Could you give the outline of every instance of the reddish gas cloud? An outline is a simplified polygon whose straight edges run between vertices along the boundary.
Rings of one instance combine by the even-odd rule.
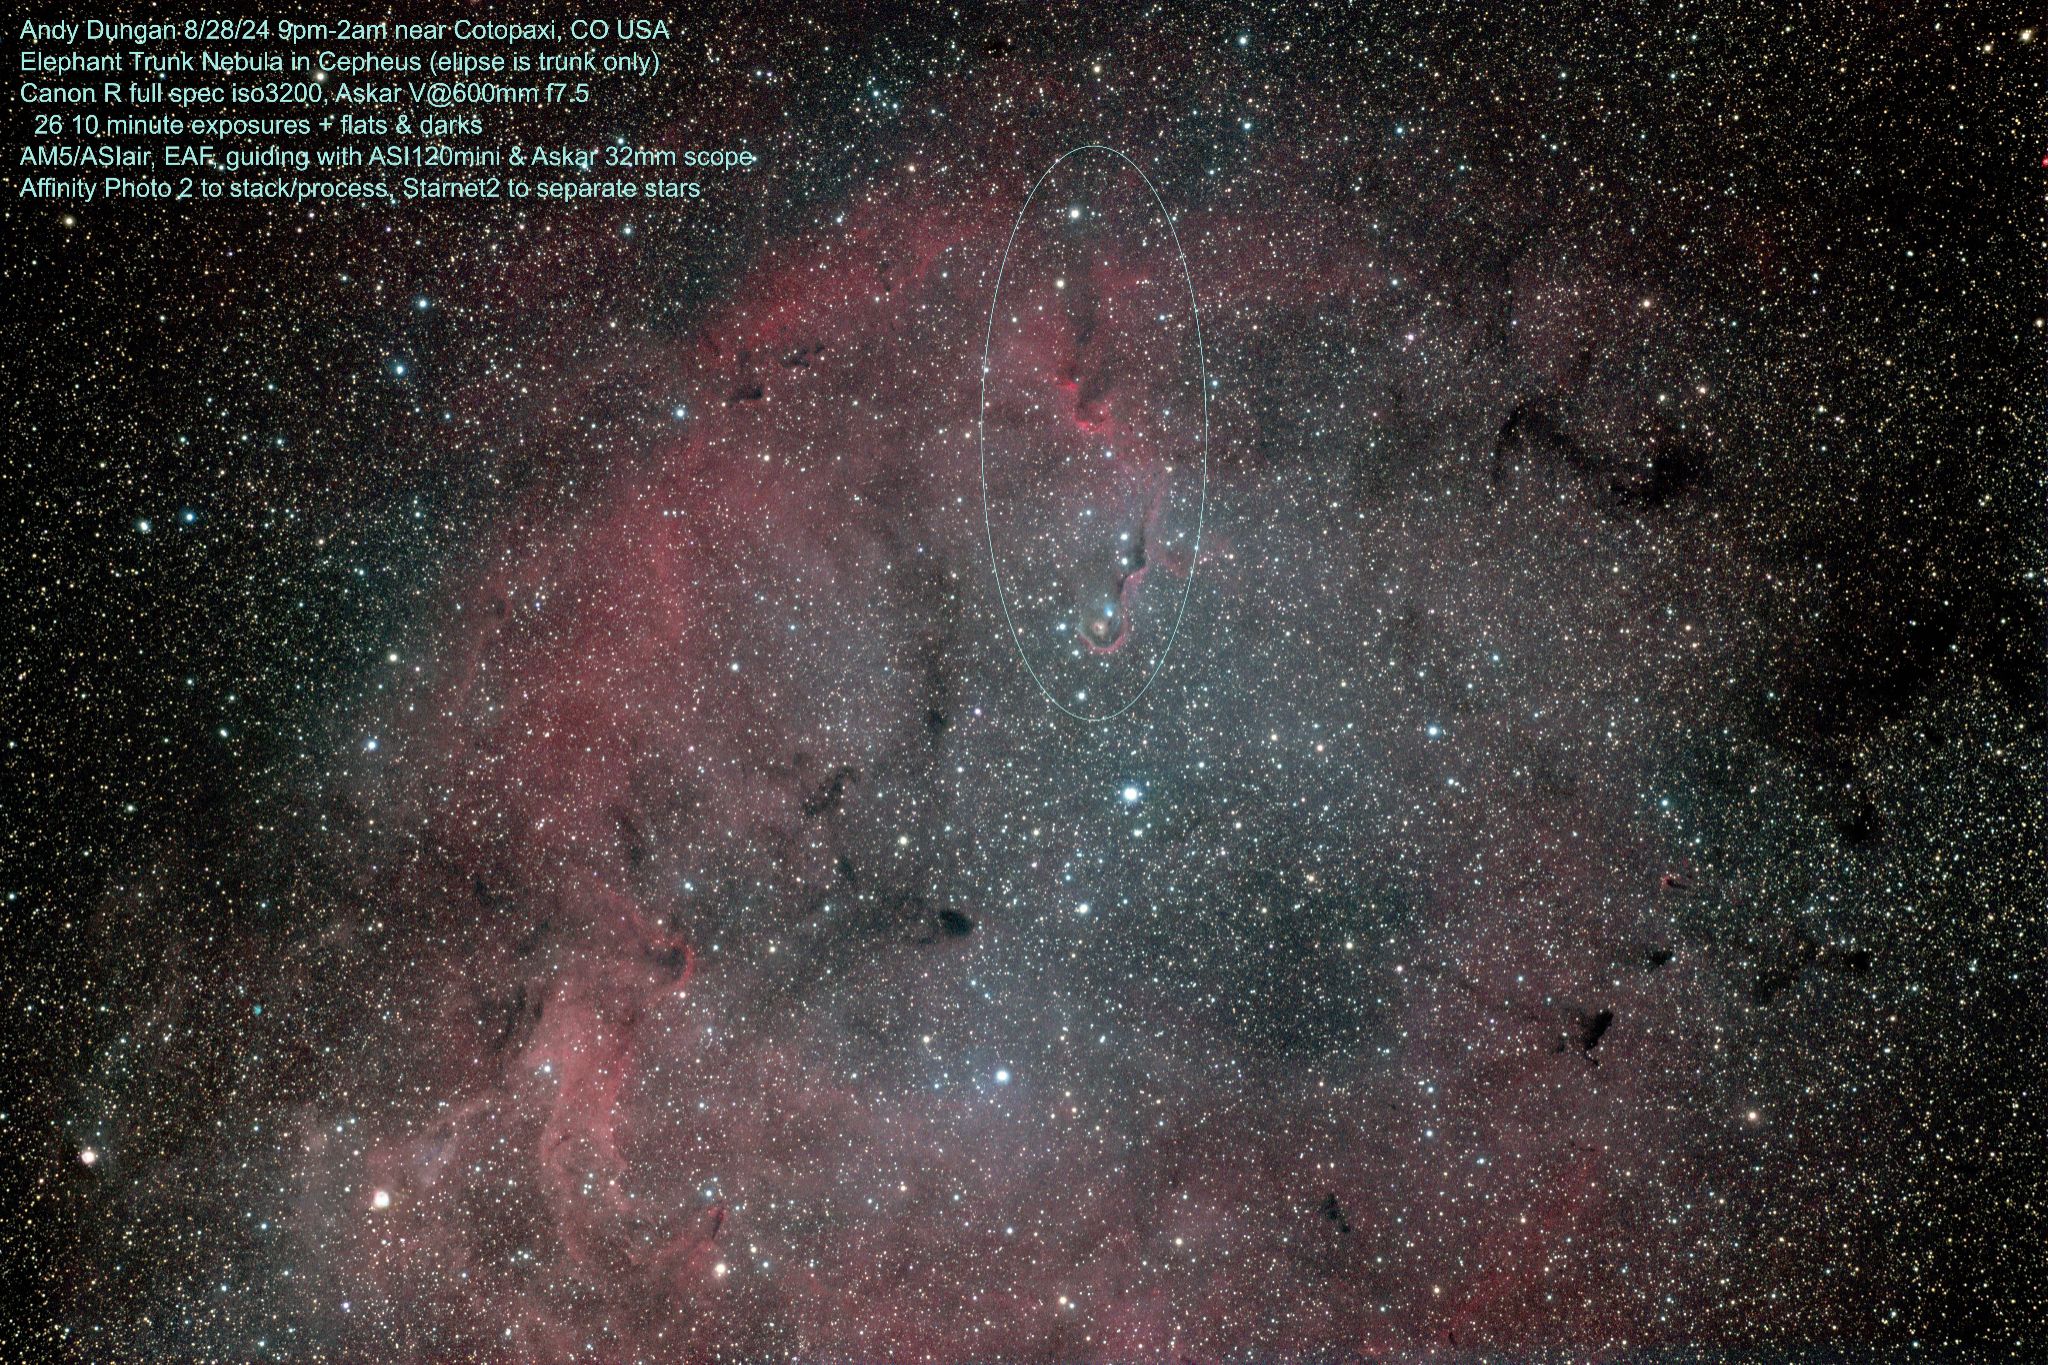
[[[622,344],[591,371],[564,357],[551,403],[568,408],[621,378],[689,414],[506,522],[445,594],[427,683],[383,721],[389,739],[359,798],[374,827],[370,897],[408,924],[407,982],[378,1026],[392,1049],[376,1115],[344,1139],[310,1120],[300,1169],[334,1279],[391,1309],[341,1324],[345,1344],[408,1340],[516,1359],[795,1355],[805,1359],[1125,1359],[1641,1341],[1685,1331],[1636,1287],[1671,1279],[1645,1186],[1680,1187],[1700,1169],[1683,1140],[1653,1173],[1614,1134],[1689,1131],[1682,1068],[1629,1061],[1706,983],[1617,978],[1609,944],[1663,928],[1646,893],[1670,858],[1651,826],[1595,789],[1531,799],[1520,773],[1543,753],[1522,699],[1472,711],[1453,783],[1390,691],[1329,715],[1377,737],[1351,760],[1379,786],[1428,794],[1425,818],[1356,803],[1409,868],[1425,930],[1365,946],[1377,967],[1350,988],[1385,1000],[1378,1044],[1272,1059],[1232,1017],[1287,1018],[1311,1003],[1188,995],[1140,975],[1116,1003],[1161,1025],[1092,1054],[1056,1025],[1077,1007],[1056,954],[1000,1016],[1071,1059],[992,1080],[997,1048],[978,974],[1063,890],[1030,860],[978,884],[971,916],[935,920],[917,847],[983,811],[988,837],[1039,791],[1015,775],[1045,714],[1002,646],[976,517],[976,346],[1018,179],[986,168],[877,193],[837,220],[773,241],[688,336]],[[1000,481],[1069,600],[1118,608],[1100,631],[1073,617],[1074,676],[1144,663],[1193,560],[1180,497],[1191,395],[1180,358],[1127,344],[1160,281],[1147,247],[1087,236],[1019,263],[1032,319],[999,336],[996,423],[1028,457]],[[1405,302],[1422,261],[1361,245],[1356,223],[1267,203],[1198,205],[1180,226],[1242,394],[1218,412],[1218,480],[1254,505],[1304,452],[1291,415],[1314,385],[1260,349],[1337,308],[1381,346],[1347,431],[1391,429],[1421,450],[1459,424],[1499,428],[1502,382],[1546,383],[1593,331],[1655,328],[1577,263],[1526,259],[1515,282],[1528,321],[1505,356],[1486,351],[1487,321]],[[1407,610],[1475,618],[1527,657],[1644,614],[1623,588],[1521,610],[1498,543],[1581,514],[1555,495],[1524,518],[1291,522],[1225,528],[1216,593],[1252,603],[1233,639],[1260,645],[1255,598],[1359,575],[1358,601],[1388,602],[1383,577],[1413,579]],[[1200,898],[1251,917],[1280,904],[1170,830],[1130,859],[1207,870]],[[1576,1012],[1603,1006],[1624,1019],[1597,1058],[1568,1044]],[[1278,634],[1263,666],[1311,679],[1321,640]],[[1061,566],[1091,508],[1113,533],[1085,577]],[[1653,695],[1666,679],[1632,652],[1601,685]],[[1548,727],[1595,725],[1574,676]],[[1304,956],[1331,956],[1343,934],[1304,926]],[[1631,1282],[1607,1274],[1619,1244],[1642,1245]],[[1143,556],[1119,562],[1113,536],[1130,532]],[[1337,536],[1370,536],[1352,567]]]

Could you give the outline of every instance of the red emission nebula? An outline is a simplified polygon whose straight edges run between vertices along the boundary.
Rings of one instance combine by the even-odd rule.
[[[1343,978],[1374,1001],[1300,1047],[1268,1048],[1263,1016],[1330,1008],[1322,999],[1243,999],[1222,945],[1178,991],[1151,979],[1149,946],[1106,920],[1196,913],[1208,877],[1245,887],[1212,825],[1165,830],[1148,845],[1050,798],[1004,813],[1006,784],[1081,781],[1091,765],[1032,748],[1118,749],[1046,723],[1000,634],[976,521],[974,339],[1023,176],[989,171],[971,183],[896,188],[764,252],[694,335],[614,361],[680,395],[690,417],[568,508],[510,520],[470,581],[449,593],[431,682],[389,717],[360,789],[367,899],[405,954],[379,992],[363,1092],[380,1103],[338,1136],[325,1108],[300,1121],[302,1211],[352,1308],[342,1334],[420,1331],[509,1358],[568,1359],[593,1340],[604,1358],[1106,1359],[1221,1356],[1250,1333],[1270,1358],[1553,1339],[1653,1339],[1681,1321],[1638,1283],[1703,1283],[1699,1264],[1770,1256],[1711,1236],[1721,1110],[1691,1095],[1710,1043],[1674,1020],[1708,984],[1615,969],[1607,946],[1661,933],[1655,875],[1675,852],[1599,792],[1517,795],[1505,826],[1476,798],[1438,803],[1402,856],[1434,956],[1401,938],[1376,971]],[[1156,222],[1018,251],[997,324],[989,421],[998,560],[1019,560],[1010,592],[1066,625],[1025,643],[1049,683],[1114,688],[1143,680],[1190,565],[1198,404],[1185,287]],[[1376,249],[1345,219],[1212,203],[1182,219],[1205,302],[1247,378],[1264,365],[1259,338],[1332,313],[1414,315],[1396,295],[1429,275],[1427,238]],[[1550,383],[1599,348],[1671,344],[1622,282],[1532,253],[1512,266],[1511,334],[1427,302],[1435,386],[1498,427],[1508,404],[1472,392]],[[1266,527],[1250,552],[1240,516],[1203,567],[1256,619],[1338,566],[1329,524]],[[1096,876],[1098,945],[1068,935],[1078,894],[1003,842],[1040,818],[1077,846],[1107,836],[1121,869]],[[1282,413],[1238,399],[1218,404],[1217,479],[1223,495],[1257,506],[1261,450],[1296,437]],[[1370,528],[1367,545],[1423,565],[1491,558],[1450,515],[1436,525]],[[1136,215],[1130,185],[1101,174],[1058,186],[1047,217]],[[1504,707],[1466,722],[1503,755],[1533,743]],[[1630,1028],[1581,1053],[1580,1002],[1625,1012]],[[1397,370],[1356,400],[1397,415],[1423,380]],[[1343,929],[1294,927],[1291,950],[1344,955]],[[1317,886],[1235,891],[1255,918]],[[1601,630],[1642,610],[1617,601],[1572,608]],[[1512,787],[1505,761],[1473,764],[1468,783]],[[1468,574],[1446,575],[1420,593],[1475,594]],[[1610,665],[1656,688],[1658,658]],[[1419,765],[1404,741],[1359,762]],[[1128,647],[1142,668],[1079,673]],[[1629,1112],[1633,1153],[1615,1149],[1615,1112]],[[1134,998],[1096,1006],[1113,972]],[[1683,1195],[1687,1233],[1664,1231]]]

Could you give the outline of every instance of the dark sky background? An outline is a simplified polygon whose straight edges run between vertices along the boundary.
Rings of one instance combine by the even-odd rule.
[[[609,89],[581,123],[513,119],[526,138],[758,151],[689,206],[6,207],[8,558],[0,888],[6,910],[7,1354],[31,1360],[2039,1360],[2044,1295],[2043,985],[2042,46],[2020,18],[1988,9],[1562,6],[1512,17],[1402,5],[1293,11],[1039,8],[840,22],[754,7],[685,24],[662,79]]]

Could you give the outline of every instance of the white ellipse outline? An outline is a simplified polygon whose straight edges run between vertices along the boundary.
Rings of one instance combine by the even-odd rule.
[[[1171,654],[1186,614],[1198,565],[1205,517],[1209,464],[1208,380],[1198,304],[1189,267],[1173,218],[1154,183],[1139,165],[1121,150],[1099,144],[1083,144],[1062,154],[1044,170],[1027,194],[1005,246],[993,287],[980,376],[980,403],[977,431],[982,506],[992,574],[1005,623],[1025,670],[1049,704],[1072,719],[1089,724],[1105,722],[1125,714],[1150,691]],[[1066,160],[1085,151],[1106,152],[1118,158],[1141,178],[1166,222],[1187,289],[1197,346],[1198,378],[1201,395],[1201,480],[1194,542],[1181,601],[1163,649],[1141,688],[1116,710],[1086,715],[1063,704],[1048,688],[1031,663],[1007,602],[997,560],[989,501],[986,435],[987,384],[995,321],[1008,260],[1032,202],[1047,179]]]

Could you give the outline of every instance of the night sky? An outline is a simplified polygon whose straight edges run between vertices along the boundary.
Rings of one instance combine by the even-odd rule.
[[[1426,3],[1367,8],[1028,7],[842,22],[766,5],[684,24],[661,79],[609,85],[586,114],[507,115],[533,139],[756,150],[689,205],[6,206],[7,577],[1,780],[8,1358],[406,1361],[1853,1361],[2048,1360],[2048,856],[2044,856],[2042,49],[2025,17],[1993,7],[1579,6],[1448,11]]]

